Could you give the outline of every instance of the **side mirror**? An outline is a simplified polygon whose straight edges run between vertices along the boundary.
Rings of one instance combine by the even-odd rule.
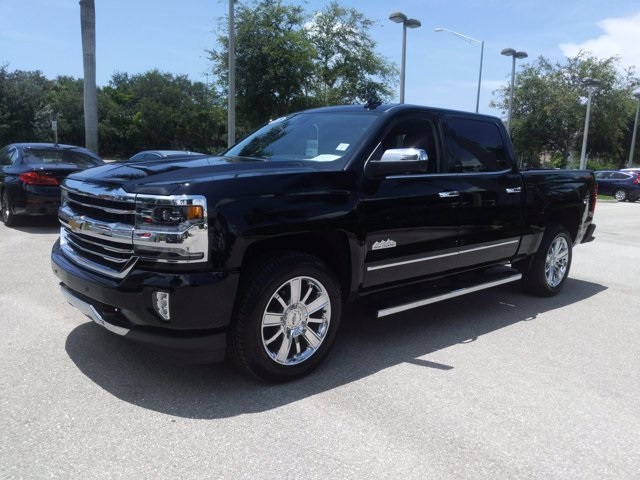
[[[425,150],[414,148],[400,148],[386,150],[383,154],[380,160],[370,160],[365,167],[365,172],[369,177],[376,178],[382,178],[389,175],[418,174],[426,173],[428,166],[428,156]]]

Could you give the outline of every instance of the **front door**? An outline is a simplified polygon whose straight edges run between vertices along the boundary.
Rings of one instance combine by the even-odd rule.
[[[395,175],[380,179],[365,179],[360,200],[360,217],[365,235],[365,260],[363,276],[363,287],[367,288],[383,284],[436,274],[456,267],[460,196],[457,192],[457,173],[442,173],[443,147],[439,139],[437,118],[426,114],[417,114],[397,120],[382,137],[372,159],[380,158],[382,152],[390,148],[420,148],[428,153],[428,172]]]

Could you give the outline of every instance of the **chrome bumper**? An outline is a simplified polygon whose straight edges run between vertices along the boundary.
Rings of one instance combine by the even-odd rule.
[[[95,322],[113,333],[124,337],[131,330],[126,328],[112,324],[106,321],[96,309],[94,306],[75,296],[65,288],[61,287],[62,294],[69,304],[76,308]]]

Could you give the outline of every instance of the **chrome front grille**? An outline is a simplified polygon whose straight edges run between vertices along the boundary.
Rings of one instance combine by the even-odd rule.
[[[67,202],[73,210],[75,212],[82,215],[86,215],[94,219],[109,222],[121,222],[133,225],[135,224],[135,203],[128,202],[120,200],[113,200],[102,198],[91,197],[67,191]]]
[[[135,226],[135,196],[118,189],[102,189],[69,181],[63,186],[62,204],[58,214],[61,225],[61,245],[65,256],[77,264],[95,272],[114,278],[124,278],[139,259],[134,253],[133,233]]]

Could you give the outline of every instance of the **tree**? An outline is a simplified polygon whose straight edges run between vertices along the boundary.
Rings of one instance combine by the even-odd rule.
[[[191,150],[207,153],[219,151],[224,144],[220,129],[224,122],[224,112],[220,104],[220,99],[202,82],[192,82],[184,75],[174,75],[153,70],[148,72],[131,76],[125,73],[117,73],[113,75],[109,85],[103,88],[100,95],[100,108],[103,113],[100,127],[103,149],[113,155],[126,157],[138,151],[148,149],[168,149]]]
[[[235,25],[236,31],[237,108],[239,128],[246,132],[273,118],[312,106],[349,103],[364,101],[372,97],[386,99],[391,95],[389,85],[396,70],[388,61],[375,53],[375,43],[368,33],[374,23],[355,10],[343,8],[335,2],[330,3],[325,9],[310,16],[299,6],[284,5],[281,0],[257,0],[250,4],[244,3],[238,6]],[[222,95],[227,96],[228,58],[228,39],[225,22],[221,22],[225,33],[218,36],[218,48],[208,52],[219,81],[218,85]]]
[[[303,28],[305,18],[303,9],[298,6],[286,6],[279,0],[264,0],[255,3],[239,5],[236,14],[236,81],[238,122],[241,129],[244,122],[244,130],[254,127],[287,112],[304,97],[304,91],[313,73],[313,48]],[[226,93],[228,73],[228,35],[221,35],[218,40],[220,49],[208,51],[214,65],[214,73],[218,75],[220,89]]]
[[[46,79],[40,71],[31,72],[18,70],[10,73],[4,65],[0,69],[0,145],[21,141],[32,141],[39,138],[36,133],[35,122],[36,114],[45,107],[45,93],[51,88],[51,81]]]
[[[85,137],[86,147],[98,153],[98,108],[96,78],[96,52],[95,29],[95,5],[94,0],[80,0],[81,28],[83,59],[84,83],[84,107]]]
[[[34,139],[48,142],[53,141],[53,135],[51,127],[51,115],[56,113],[57,117],[59,143],[63,143],[82,146],[84,139],[83,104],[83,81],[69,76],[60,76],[50,83],[50,87],[43,93],[43,107],[35,113],[35,125],[36,135]]]
[[[571,154],[577,151],[582,142],[586,109],[585,103],[588,93],[582,79],[589,77],[599,79],[603,84],[593,93],[588,142],[588,155],[622,165],[624,148],[622,142],[628,129],[628,119],[632,113],[632,102],[629,97],[629,92],[633,84],[638,82],[631,70],[620,70],[617,57],[601,60],[589,54],[582,52],[576,56],[567,59],[565,63],[552,63],[544,57],[539,57],[536,62],[524,65],[516,78],[512,124],[512,133],[517,154],[522,160],[535,165],[543,153],[551,154],[558,159],[557,165],[564,168],[568,165]],[[497,91],[498,99],[491,104],[506,112],[508,107],[509,86]]]
[[[323,11],[315,12],[312,23],[306,28],[316,52],[314,58],[316,87],[315,96],[319,103],[329,105],[363,102],[371,98],[388,99],[392,94],[390,85],[397,71],[388,61],[375,53],[375,43],[368,32],[376,23],[354,9],[346,9],[333,0]]]

